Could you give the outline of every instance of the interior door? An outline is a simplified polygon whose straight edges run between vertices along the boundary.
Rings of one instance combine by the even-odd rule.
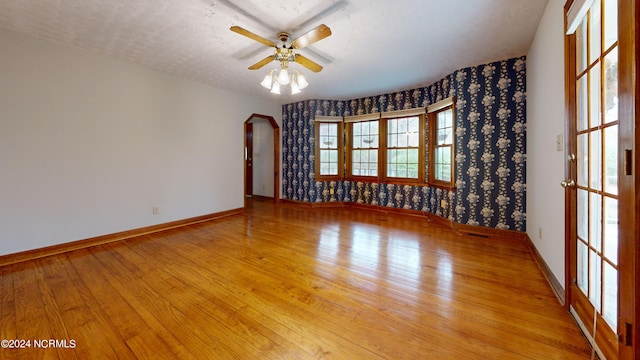
[[[245,197],[252,197],[253,193],[253,124],[249,122],[245,124]]]
[[[624,161],[619,154],[625,154],[620,142],[621,122],[634,120],[621,118],[620,79],[620,57],[619,24],[624,16],[629,16],[633,22],[633,13],[626,14],[618,8],[632,1],[618,0],[568,0],[566,7],[567,39],[566,43],[568,118],[569,141],[568,156],[568,178],[561,183],[567,190],[567,241],[569,272],[568,294],[570,309],[600,354],[608,359],[619,359],[622,352],[620,347],[630,345],[630,322],[621,320],[621,311],[634,307],[633,289],[620,286],[620,279],[634,274],[633,266],[621,265],[634,263],[634,254],[619,250],[625,245],[621,232],[634,230],[620,225],[620,209],[627,209],[632,199],[620,196],[623,190],[620,179],[623,174]]]

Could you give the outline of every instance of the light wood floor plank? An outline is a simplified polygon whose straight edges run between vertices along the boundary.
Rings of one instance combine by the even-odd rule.
[[[4,267],[0,267],[0,340],[17,339],[16,320],[16,314],[13,275],[10,265]],[[17,359],[18,353],[16,350],[1,348],[0,346],[0,358],[9,360],[10,359]]]
[[[239,215],[0,268],[0,336],[75,339],[78,343],[77,349],[0,350],[0,358],[215,359],[589,359],[591,351],[569,314],[559,304],[524,243],[516,239],[470,237],[425,219],[356,209],[309,208],[286,204],[277,206],[265,201],[248,202],[247,215]]]
[[[40,285],[35,270],[36,265],[33,261],[27,263],[15,264],[11,266],[14,269],[13,276],[15,283],[14,288],[14,292],[16,307],[16,323],[17,333],[21,333],[21,338],[25,340],[31,341],[30,346],[37,346],[32,342],[35,340],[46,340],[55,338],[51,330],[44,301],[40,291]],[[56,349],[53,351],[46,349],[40,349],[29,352],[33,359],[56,359],[67,349]],[[25,354],[21,354],[20,359],[25,358]],[[21,350],[15,350],[20,354]]]
[[[195,326],[166,298],[165,294],[170,293],[172,289],[168,286],[163,293],[159,293],[150,288],[144,278],[145,276],[137,266],[129,262],[115,250],[124,244],[108,244],[103,247],[108,251],[92,250],[93,255],[108,269],[109,273],[105,275],[111,283],[122,295],[125,300],[132,305],[151,327],[162,334],[165,341],[173,341],[183,346],[197,358],[202,359],[210,358],[229,359],[234,358],[234,354],[231,350],[220,344],[217,339],[209,336],[206,330]],[[161,278],[153,278],[159,272],[153,269],[148,276],[153,282],[161,282]]]

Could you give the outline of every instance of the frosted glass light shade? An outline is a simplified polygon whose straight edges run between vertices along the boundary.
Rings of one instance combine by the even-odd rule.
[[[278,77],[278,81],[281,85],[285,85],[289,84],[290,81],[288,72],[286,68],[282,68],[280,72]]]
[[[294,95],[300,93],[300,89],[297,82],[296,81],[292,81],[291,84],[291,94]]]
[[[280,84],[277,80],[275,83],[274,81],[272,88],[271,87],[271,92],[275,94],[280,94]]]
[[[299,72],[297,72],[297,77],[296,75],[297,80],[297,84],[300,90],[301,90],[307,87],[308,86],[308,82],[307,82],[305,77]]]
[[[271,89],[273,82],[273,76],[272,72],[274,71],[270,71],[264,78],[262,82],[261,83],[262,86],[268,89]]]

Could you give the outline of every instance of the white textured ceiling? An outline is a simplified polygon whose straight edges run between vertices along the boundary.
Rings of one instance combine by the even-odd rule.
[[[413,88],[430,84],[457,69],[526,54],[548,0],[337,0],[329,1],[301,0],[0,0],[0,27],[42,38],[71,44],[99,53],[233,91],[259,97],[284,104],[306,99],[349,99]],[[330,27],[334,35],[298,51],[324,67],[317,75],[294,63],[290,67],[302,70],[311,85],[296,96],[285,94],[273,95],[259,85],[267,69],[276,68],[277,64],[251,72],[247,67],[273,53],[270,48],[228,30],[235,24],[276,42],[278,32],[287,31],[294,38],[323,23]]]

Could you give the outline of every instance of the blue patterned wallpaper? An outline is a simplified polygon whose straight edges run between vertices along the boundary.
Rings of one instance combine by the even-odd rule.
[[[429,212],[460,223],[509,230],[525,231],[526,213],[525,209],[526,113],[526,59],[522,57],[459,70],[430,86],[394,93],[345,101],[331,100],[310,100],[283,105],[283,158],[282,195],[286,199],[308,202],[349,202]],[[433,187],[345,181],[316,182],[314,172],[314,116],[347,116],[428,106],[451,96],[456,96],[456,188],[452,191]],[[446,200],[446,206],[442,207],[442,200]]]

